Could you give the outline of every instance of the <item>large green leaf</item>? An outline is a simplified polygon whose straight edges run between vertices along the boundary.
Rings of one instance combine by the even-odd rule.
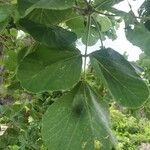
[[[45,9],[58,10],[67,9],[73,7],[74,3],[75,5],[75,0],[41,0],[39,1],[33,5],[30,9],[41,8]]]
[[[73,48],[67,48],[63,49],[59,48],[51,48],[40,45],[39,45],[32,48],[36,50],[34,52],[28,55],[21,61],[17,72],[17,76],[23,87],[30,91],[35,92],[40,92],[50,90],[65,90],[70,88],[74,86],[79,80],[81,72],[82,66],[82,58],[80,53],[77,49]]]
[[[78,38],[81,37],[84,32],[85,27],[84,22],[84,18],[82,16],[78,16],[76,17],[71,19],[67,21],[66,20],[66,24],[71,30],[71,31],[75,32],[78,36]]]
[[[112,24],[110,20],[107,16],[102,16],[98,15],[96,18],[96,19],[100,26],[101,32],[105,32],[109,30],[112,26]]]
[[[127,28],[125,34],[126,32],[126,36],[127,38],[132,44],[137,46],[141,48],[141,50],[143,50],[146,54],[150,56],[150,49],[149,45],[150,41],[150,32],[143,26],[145,25],[135,25],[134,28],[135,29]]]
[[[121,55],[117,52],[110,48],[106,49],[102,49],[98,51],[93,52],[90,56],[92,65],[95,70],[99,75],[103,74],[103,76],[106,82],[109,89],[113,96],[114,96],[115,100],[122,104],[122,105],[130,107],[137,107],[139,106],[148,98],[149,94],[148,88],[144,82],[136,72],[132,65]]]
[[[46,25],[53,25],[58,24],[65,21],[75,17],[76,15],[73,11],[73,9],[57,10],[43,9],[39,8],[37,9],[37,8],[35,9],[25,17],[28,18],[28,19],[37,23],[43,24]]]
[[[99,104],[97,95],[93,92],[89,86],[84,83],[79,83],[71,92],[59,99],[51,105],[43,117],[42,126],[42,133],[43,139],[45,143],[49,150],[83,150],[81,149],[90,150],[107,150],[111,149],[114,142],[115,141],[112,135],[111,130],[109,124],[108,114],[103,104]]]
[[[25,19],[21,19],[19,22],[19,23],[27,32],[32,35],[34,39],[50,47],[65,47],[72,44],[73,43],[77,40],[77,38],[76,34],[60,27],[56,26],[47,27],[47,26],[35,23],[29,20]]]
[[[49,9],[37,8],[31,9],[33,10],[29,12],[28,9],[29,9],[40,0],[18,0],[18,9],[21,15],[22,15],[30,20],[35,22],[38,23],[47,25],[56,24],[60,23],[69,19],[75,16],[75,14],[71,8],[63,10],[57,10]]]

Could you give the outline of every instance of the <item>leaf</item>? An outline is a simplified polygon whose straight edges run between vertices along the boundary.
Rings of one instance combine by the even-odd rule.
[[[76,34],[60,27],[56,26],[47,27],[43,25],[35,23],[26,19],[21,19],[19,22],[19,23],[27,32],[32,35],[34,39],[50,47],[65,47],[72,44],[73,43],[77,40],[77,38]]]
[[[80,16],[77,17],[72,19],[71,19],[66,22],[66,24],[71,30],[71,31],[75,32],[78,36],[78,38],[81,37],[84,32],[85,27],[84,22],[84,18]]]
[[[77,49],[73,48],[67,48],[63,49],[59,48],[50,48],[42,45],[38,45],[32,48],[36,50],[34,52],[26,56],[20,63],[17,73],[17,77],[21,83],[22,86],[28,90],[32,92],[41,92],[51,90],[65,90],[70,88],[74,86],[79,80],[81,72],[82,66],[82,58],[80,53]]]
[[[94,4],[97,9],[102,10],[110,9],[110,7],[114,5],[119,3],[120,2],[124,0],[94,0]]]
[[[90,56],[91,62],[93,67],[98,74],[101,75],[102,72],[108,87],[113,96],[114,96],[115,100],[125,106],[132,107],[137,107],[143,104],[145,100],[147,100],[149,93],[148,89],[145,83],[144,82],[136,72],[132,65],[121,55],[117,52],[110,48],[106,49],[102,49],[98,51],[93,52]]]
[[[75,16],[75,14],[71,8],[63,10],[44,9],[42,8],[34,8],[32,11],[28,12],[28,8],[29,9],[40,0],[18,0],[18,9],[22,16],[23,15],[27,19],[32,21],[38,23],[46,25],[57,24],[65,21]]]
[[[97,43],[97,42],[99,39],[99,35],[95,27],[91,27],[89,36],[88,45],[88,46],[92,46]],[[82,43],[86,45],[86,43],[87,33],[85,32],[87,32],[86,30],[82,36]]]
[[[111,149],[114,141],[115,141],[111,132],[109,124],[108,115],[105,109],[105,107],[98,103],[98,98],[92,90],[87,84],[80,82],[71,92],[59,99],[50,106],[45,114],[44,114],[42,122],[42,133],[43,139],[45,143],[49,150],[53,149],[58,150],[79,150],[83,149],[90,150],[107,150]]]
[[[75,0],[41,0],[39,1],[33,5],[32,4],[32,8],[31,6],[29,10],[28,8],[28,12],[29,12],[36,8],[48,9],[55,10],[62,10],[70,8],[72,8],[75,3]]]
[[[7,26],[11,12],[12,12],[12,8],[11,5],[0,5],[0,32]]]
[[[107,16],[102,16],[98,15],[96,18],[97,21],[100,25],[101,32],[105,32],[109,30],[112,26],[112,24],[110,20]]]
[[[38,8],[40,9],[35,9],[30,13],[26,16],[26,18],[34,22],[46,25],[48,26],[49,25],[55,25],[70,19],[76,16],[76,15],[73,11],[73,9],[58,10],[42,9]]]
[[[141,51],[142,49],[145,53],[146,54],[150,56],[150,49],[149,45],[150,39],[150,32],[142,25],[136,25],[135,24],[134,29],[131,29],[130,27],[126,29],[126,33],[125,31],[127,39],[134,45],[135,45],[141,48]]]
[[[25,11],[33,5],[39,1],[40,0],[17,0],[18,10],[21,15],[24,15]]]

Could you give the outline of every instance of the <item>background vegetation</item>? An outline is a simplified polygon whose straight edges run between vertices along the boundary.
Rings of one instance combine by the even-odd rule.
[[[14,1],[6,0],[4,1],[0,1],[0,24],[0,135],[0,150],[46,150],[47,146],[44,142],[41,131],[42,126],[43,116],[50,106],[68,93],[68,90],[64,90],[60,89],[56,90],[49,90],[43,91],[40,88],[35,89],[36,85],[33,89],[25,85],[21,85],[19,80],[16,75],[17,70],[19,65],[24,58],[35,50],[31,48],[37,41],[41,43],[40,36],[30,31],[30,27],[34,24],[30,24],[31,19],[35,23],[39,23],[39,18],[35,16],[38,10],[38,8],[28,14],[25,18],[30,20],[23,20],[24,13],[29,6],[22,0]],[[104,108],[108,108],[107,113],[110,114],[111,125],[113,133],[116,137],[117,145],[115,149],[122,150],[136,150],[142,148],[142,144],[150,143],[150,103],[149,99],[138,108],[127,108],[122,106],[122,102],[114,102],[115,97],[112,97],[108,89],[105,85],[101,76],[97,77],[96,72],[90,62],[86,71],[81,73],[81,80],[86,73],[86,80],[98,95],[101,104]],[[101,28],[100,31],[100,38],[92,24],[91,32],[94,37],[93,39],[91,35],[88,45],[94,45],[100,39],[102,45],[105,38],[109,38],[113,40],[117,38],[116,33],[117,27],[121,21],[124,21],[126,25],[126,35],[129,41],[141,48],[143,52],[137,62],[130,62],[135,69],[136,73],[140,75],[145,81],[149,89],[150,75],[150,51],[149,47],[150,35],[150,21],[149,17],[150,13],[150,1],[146,0],[139,9],[139,15],[138,17],[133,14],[132,10],[128,13],[117,10],[110,7],[119,2],[114,0],[110,1],[108,0],[106,4],[102,5],[101,9],[95,10],[102,15],[99,22]],[[83,44],[87,45],[87,40],[85,35],[83,36],[83,30],[82,25],[87,26],[85,19],[83,24],[77,24],[83,21],[81,18],[75,18],[75,20],[69,20],[68,15],[68,9],[66,15],[64,16],[65,20],[61,20],[61,16],[58,15],[56,20],[51,16],[51,20],[42,20],[42,23],[46,24],[51,22],[57,24],[65,29],[68,27],[72,31],[76,33],[79,39],[82,39]],[[76,7],[78,13],[86,18],[85,9],[83,13],[83,10]],[[101,149],[101,143],[97,142],[97,149]],[[81,7],[85,2],[77,1]],[[134,29],[130,28],[132,24],[136,25]],[[46,45],[50,42],[42,39]],[[20,34],[20,30],[24,30],[24,34]],[[40,92],[32,92],[35,90],[41,90]],[[21,78],[26,78],[26,76],[22,76]],[[50,45],[53,45],[54,40]],[[76,112],[81,111],[77,109]],[[19,25],[17,24],[19,19]],[[124,105],[130,105],[128,103]],[[37,26],[37,31],[39,26]],[[42,28],[40,28],[42,33]],[[72,40],[74,40],[72,35]]]

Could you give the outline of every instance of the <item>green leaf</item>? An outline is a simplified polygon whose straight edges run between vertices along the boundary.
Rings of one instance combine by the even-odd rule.
[[[99,35],[95,27],[91,27],[89,36],[88,45],[88,46],[92,46],[97,43],[97,42],[99,39]],[[84,33],[82,36],[82,43],[86,45],[86,40],[87,36],[86,38],[87,34],[86,32],[88,31],[86,29]]]
[[[84,32],[85,27],[84,22],[84,18],[80,16],[77,17],[72,19],[71,19],[66,22],[66,24],[71,30],[71,31],[75,32],[78,36],[78,38],[81,37]]]
[[[38,2],[40,0],[17,0],[18,10],[21,15],[24,15],[25,11],[29,8],[34,4]]]
[[[26,18],[37,23],[43,24],[48,26],[49,25],[53,25],[58,24],[65,21],[70,19],[76,16],[76,15],[73,11],[73,9],[58,10],[42,9],[38,8],[40,9],[35,9],[30,13],[26,16]]]
[[[111,6],[112,6],[119,3],[120,2],[124,0],[94,0],[94,4],[96,8],[100,10],[104,10],[108,9],[109,10]]]
[[[80,82],[71,92],[59,99],[51,105],[43,117],[42,126],[42,133],[43,139],[45,143],[49,150],[53,149],[56,150],[80,150],[84,149],[89,150],[107,150],[111,149],[114,142],[115,141],[111,132],[109,124],[108,114],[104,106],[98,103],[98,97],[87,84]]]
[[[150,32],[143,26],[145,25],[136,25],[135,24],[134,29],[131,29],[130,27],[126,29],[126,33],[125,31],[127,39],[134,45],[135,45],[141,48],[141,51],[142,49],[145,53],[146,54],[150,56],[150,49],[149,45],[150,39]]]
[[[28,19],[37,23],[48,25],[61,23],[62,22],[67,20],[75,16],[75,14],[71,8],[63,10],[44,9],[42,8],[35,8],[31,11],[30,12],[26,12],[27,10],[39,1],[40,0],[18,0],[18,9],[21,15],[22,15]]]
[[[50,47],[65,47],[72,44],[73,43],[77,40],[77,38],[76,34],[67,30],[57,26],[53,26],[49,27],[39,24],[33,22],[26,19],[21,19],[19,22],[19,23],[24,29],[25,30],[36,40]]]
[[[100,25],[101,32],[105,32],[109,30],[112,26],[112,24],[110,20],[107,16],[102,16],[98,15],[96,18],[97,21]]]
[[[92,65],[95,70],[99,75],[103,74],[104,78],[109,89],[112,94],[117,102],[118,102],[125,106],[132,107],[137,107],[141,105],[148,98],[149,94],[148,88],[147,87],[145,83],[136,72],[132,65],[121,55],[117,52],[110,48],[106,49],[102,49],[98,51],[93,52],[90,56],[91,61]]]
[[[41,0],[36,3],[31,7],[30,8],[28,11],[30,11],[36,8],[48,9],[55,10],[61,10],[65,9],[72,8],[75,3],[75,0]]]
[[[74,86],[79,80],[81,72],[82,66],[82,58],[80,53],[77,49],[73,48],[67,48],[63,49],[59,48],[51,48],[41,45],[36,45],[36,46],[32,48],[36,50],[32,53],[28,55],[21,61],[17,72],[17,76],[23,87],[30,91],[35,92],[39,92],[51,90],[65,90],[70,88]]]
[[[0,5],[0,32],[7,26],[11,12],[12,12],[12,8],[11,5]]]

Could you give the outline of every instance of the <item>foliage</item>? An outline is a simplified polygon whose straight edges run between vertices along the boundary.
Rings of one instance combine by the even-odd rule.
[[[149,98],[149,91],[148,87],[149,79],[140,72],[137,72],[136,66],[127,61],[124,57],[114,50],[110,48],[105,48],[103,41],[107,38],[115,39],[118,22],[118,18],[124,21],[126,26],[125,31],[127,39],[135,45],[140,47],[149,61],[149,43],[150,35],[146,25],[149,18],[147,10],[147,0],[142,6],[137,18],[131,8],[131,12],[127,13],[114,9],[113,6],[123,0],[88,0],[21,0],[13,1],[9,0],[7,1],[0,1],[0,33],[1,59],[0,64],[2,65],[1,69],[2,83],[1,88],[2,90],[0,103],[5,106],[0,107],[1,115],[1,123],[7,124],[8,128],[1,138],[0,146],[7,149],[47,149],[68,149],[72,150],[76,149],[95,149],[110,150],[116,148],[116,141],[112,133],[109,115],[109,109],[108,104],[115,100],[120,107],[125,106],[131,108],[139,107]],[[100,49],[88,55],[88,46],[91,46],[100,41]],[[85,54],[83,55],[77,47],[78,40],[81,40],[85,47]],[[91,58],[89,70],[86,69],[87,57]],[[143,7],[146,7],[146,12],[143,13]],[[137,123],[132,118],[134,126]],[[139,141],[132,142],[139,145]],[[23,36],[19,37],[22,30]],[[61,97],[55,101],[56,97]],[[120,128],[118,124],[116,130]],[[47,96],[43,98],[46,93]]]
[[[118,144],[117,149],[120,150],[135,150],[140,148],[138,147],[142,144],[140,143],[149,143],[150,141],[149,134],[150,136],[150,121],[149,121],[145,118],[138,119],[132,116],[131,114],[123,112],[123,113],[117,110],[113,104],[111,108],[110,107],[110,112],[112,120],[112,126],[114,133],[116,136],[118,140]]]

